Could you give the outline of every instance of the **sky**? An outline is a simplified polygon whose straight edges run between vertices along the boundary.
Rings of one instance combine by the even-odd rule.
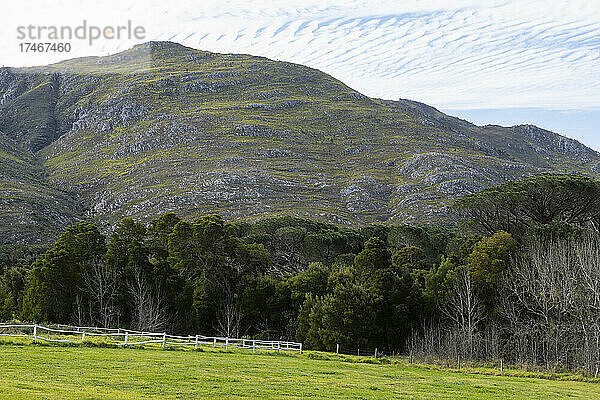
[[[111,54],[149,40],[169,40],[199,49],[225,53],[244,53],[303,64],[322,70],[366,95],[388,99],[406,98],[424,102],[441,110],[481,125],[488,124],[512,125],[520,123],[532,123],[576,139],[600,151],[600,0],[370,0],[308,0],[298,1],[182,0],[174,2],[152,0],[133,2],[110,0],[95,2],[81,0],[63,1],[28,0],[27,7],[18,2],[4,3],[0,31],[1,49],[0,64],[6,66],[42,65],[73,57]],[[108,27],[124,26],[130,21],[132,25],[144,27],[144,38],[96,39],[90,44],[89,38],[65,40],[72,45],[69,53],[21,52],[21,43],[41,40],[18,37],[18,27],[39,26],[82,26],[84,19],[87,26]]]

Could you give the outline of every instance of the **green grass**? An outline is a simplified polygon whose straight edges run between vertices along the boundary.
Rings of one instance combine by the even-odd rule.
[[[6,343],[0,347],[0,398],[23,399],[116,399],[249,398],[288,398],[427,399],[600,399],[600,385],[593,383],[470,374],[444,370],[432,370],[422,367],[397,364],[380,364],[368,359],[358,362],[357,358],[323,356],[313,353],[297,355],[271,353],[227,352],[211,350],[197,351],[170,351],[150,349],[16,345]]]

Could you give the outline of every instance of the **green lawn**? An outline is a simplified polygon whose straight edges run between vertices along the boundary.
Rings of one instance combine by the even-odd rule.
[[[435,370],[395,364],[373,364],[314,359],[309,355],[283,355],[264,353],[205,351],[171,351],[152,349],[42,346],[6,344],[0,346],[0,399],[86,399],[241,398],[338,398],[461,399],[600,399],[600,384],[579,382],[479,375]]]

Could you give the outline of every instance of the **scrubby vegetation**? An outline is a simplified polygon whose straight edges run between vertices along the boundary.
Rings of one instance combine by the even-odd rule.
[[[458,201],[456,210],[466,218],[459,229],[434,226],[378,225],[352,228],[287,216],[233,224],[214,214],[187,221],[169,212],[144,225],[127,217],[118,223],[107,238],[92,221],[83,222],[69,228],[49,249],[20,246],[3,247],[0,285],[0,318],[85,325],[120,326],[146,330],[227,335],[231,337],[282,338],[302,341],[307,349],[349,352],[378,348],[380,352],[408,354],[413,360],[454,362],[502,360],[506,363],[535,366],[550,371],[572,370],[595,376],[600,362],[600,242],[598,220],[600,209],[600,182],[578,176],[543,174],[483,191]]]
[[[103,229],[128,216],[146,224],[167,210],[189,220],[215,213],[230,221],[291,215],[353,226],[377,223],[447,223],[449,203],[459,196],[539,172],[558,171],[600,176],[600,154],[575,141],[530,125],[505,128],[497,126],[479,127],[414,101],[373,99],[359,93],[325,73],[304,66],[245,55],[209,53],[166,42],[150,42],[110,56],[73,59],[40,68],[0,68],[0,146],[5,138],[16,161],[5,161],[0,150],[0,243],[52,242],[78,218],[92,215]],[[4,166],[20,165],[18,173]]]

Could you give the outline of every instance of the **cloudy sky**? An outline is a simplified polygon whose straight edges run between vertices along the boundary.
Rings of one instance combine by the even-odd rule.
[[[29,1],[26,8],[17,2],[10,2],[0,31],[2,42],[2,65],[18,66],[43,64],[77,56],[110,54],[127,48],[135,43],[150,40],[172,40],[198,49],[231,53],[246,53],[308,65],[323,70],[365,94],[388,99],[407,98],[421,101],[479,124],[492,123],[507,125],[530,122],[577,139],[600,151],[600,0],[465,0],[447,1],[385,0],[371,1],[329,0],[277,1],[273,0],[181,1],[174,2],[149,0],[136,3],[111,0],[100,2],[60,1]],[[88,25],[107,26],[125,25],[129,21],[146,29],[145,40],[97,40],[90,46],[86,40],[72,40],[72,51],[67,55],[21,53],[17,36],[17,26],[79,26],[85,18]]]

